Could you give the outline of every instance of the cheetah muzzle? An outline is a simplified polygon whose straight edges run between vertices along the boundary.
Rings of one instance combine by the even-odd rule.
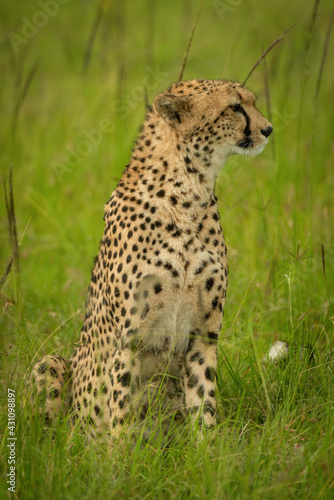
[[[34,367],[32,378],[36,391],[45,394],[44,413],[51,420],[67,405],[82,423],[90,422],[97,429],[105,428],[117,436],[125,423],[144,418],[152,401],[157,397],[169,414],[190,414],[209,428],[216,423],[216,397],[217,343],[221,330],[228,278],[227,254],[214,192],[215,180],[224,163],[232,154],[255,155],[262,151],[273,128],[256,108],[254,95],[240,84],[222,80],[191,80],[173,84],[166,92],[157,96],[145,120],[130,162],[105,208],[105,230],[93,271],[88,296],[86,314],[78,346],[72,356],[69,369],[64,359],[59,356],[46,356]]]

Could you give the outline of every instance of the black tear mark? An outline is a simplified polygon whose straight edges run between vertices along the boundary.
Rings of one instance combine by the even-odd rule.
[[[246,126],[244,130],[244,134],[247,138],[248,137],[251,135],[250,124],[250,120],[248,115],[242,106],[238,106],[238,111],[242,113],[246,120]]]

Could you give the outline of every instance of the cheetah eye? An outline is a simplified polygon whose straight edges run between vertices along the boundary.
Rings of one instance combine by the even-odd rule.
[[[242,110],[241,106],[238,104],[234,105],[230,105],[229,108],[234,112],[241,112]]]

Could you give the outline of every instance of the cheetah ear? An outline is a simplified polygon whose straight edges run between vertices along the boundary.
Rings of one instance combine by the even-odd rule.
[[[154,101],[154,106],[157,111],[168,124],[175,128],[185,120],[189,114],[191,107],[191,100],[189,97],[179,96],[167,93],[162,93],[157,96]]]

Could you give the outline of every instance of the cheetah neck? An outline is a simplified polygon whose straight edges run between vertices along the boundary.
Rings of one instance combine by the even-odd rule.
[[[193,221],[199,220],[205,216],[208,207],[214,198],[215,182],[219,168],[209,162],[208,158],[199,156],[196,150],[192,148],[190,143],[185,143],[167,123],[155,113],[148,117],[143,127],[142,132],[134,149],[130,163],[123,176],[120,187],[124,186],[129,191],[139,195],[144,202],[152,203],[153,201],[159,205],[162,210],[169,212],[174,222],[178,225],[187,225]]]

